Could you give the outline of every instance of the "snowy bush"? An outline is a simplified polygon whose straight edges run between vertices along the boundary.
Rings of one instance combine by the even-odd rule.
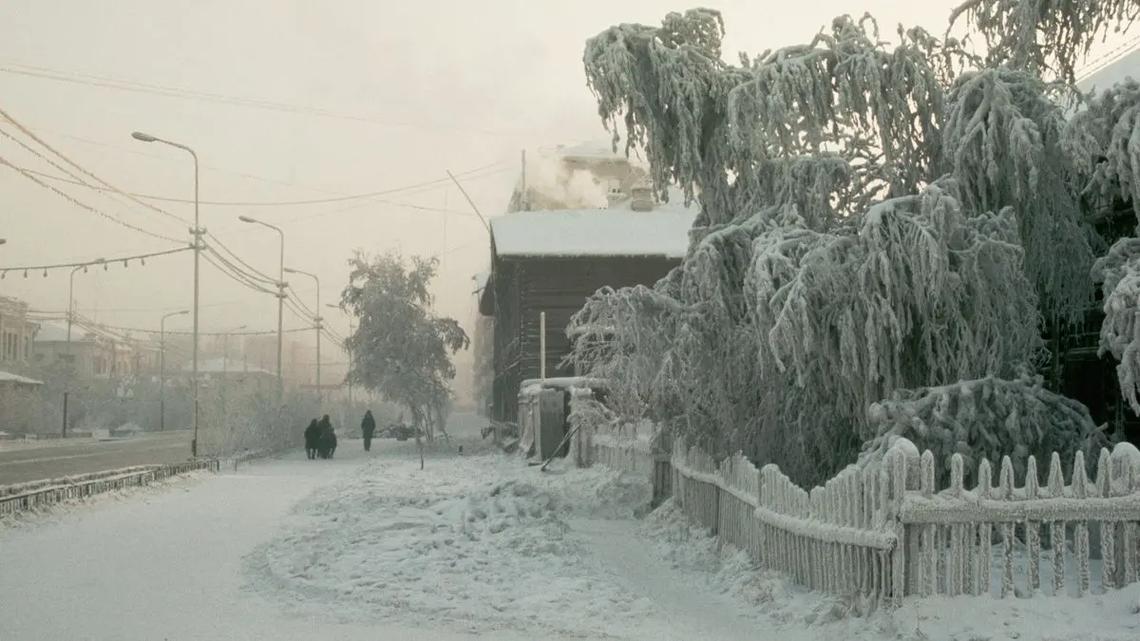
[[[972,479],[983,459],[996,466],[1006,454],[1012,458],[1016,478],[1024,480],[1027,456],[1033,455],[1039,460],[1039,475],[1049,472],[1045,463],[1054,451],[1058,453],[1065,465],[1071,464],[1077,451],[1085,452],[1087,461],[1095,465],[1099,448],[1108,444],[1103,432],[1093,422],[1086,407],[1078,402],[1046,390],[1041,377],[1024,376],[1012,380],[989,377],[933,387],[896,391],[887,399],[871,405],[868,411],[869,426],[877,435],[864,444],[860,464],[881,462],[896,439],[905,438],[914,443],[920,451],[931,450],[939,466],[938,487],[948,487],[951,455],[962,454],[966,479]]]

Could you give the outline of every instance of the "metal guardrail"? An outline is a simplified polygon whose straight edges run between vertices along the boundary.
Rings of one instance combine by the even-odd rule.
[[[15,485],[0,488],[0,517],[47,506],[68,500],[81,499],[100,494],[132,487],[145,486],[157,481],[199,470],[218,472],[220,468],[219,460],[209,459],[162,465],[137,466],[82,475]]]

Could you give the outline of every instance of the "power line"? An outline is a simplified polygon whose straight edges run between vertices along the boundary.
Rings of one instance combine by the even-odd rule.
[[[125,221],[83,202],[51,185],[44,182],[33,175],[27,170],[13,164],[4,157],[0,155],[0,165],[4,165],[9,167],[40,186],[53,192],[62,198],[79,207],[124,227],[155,238],[177,243],[183,242],[182,240],[154,232]]]
[[[108,259],[100,259],[88,261],[39,265],[0,267],[0,279],[4,278],[9,271],[45,271],[50,270],[103,265],[106,267],[113,263],[122,262],[124,267],[128,266],[129,261],[138,260],[145,267],[145,259],[188,251],[193,248],[188,246],[166,250],[127,256],[121,256]]]
[[[243,272],[230,267],[224,266],[214,259],[219,255],[207,246],[208,251],[202,254],[202,257],[222,273],[233,280],[255,291],[272,295],[276,295],[277,293],[262,286],[258,281],[254,280]]]
[[[236,207],[266,207],[301,206],[336,203],[354,200],[370,199],[383,204],[451,213],[461,214],[466,212],[428,207],[393,201],[380,200],[376,197],[406,192],[421,193],[415,190],[426,188],[436,188],[450,181],[449,177],[399,187],[369,192],[313,199],[270,201],[247,201],[201,200],[197,201],[202,205]],[[496,175],[514,170],[513,166],[502,166],[507,161],[498,161],[456,175],[472,180]],[[47,179],[81,186],[97,191],[115,191],[100,186],[32,170],[26,170]],[[194,200],[135,192],[122,192],[136,198],[164,202],[192,204]],[[485,170],[500,167],[491,173]],[[476,176],[480,172],[487,172]]]
[[[82,173],[102,184],[105,188],[98,188],[102,191],[108,190],[125,197],[139,205],[160,214],[171,218],[182,223],[189,223],[185,219],[147,203],[113,185],[87,169],[50,145],[21,123],[14,118],[2,108],[0,108],[0,116],[2,116],[23,133],[40,145]],[[36,155],[46,160],[58,168],[62,169],[56,164],[17,140],[16,142]],[[80,184],[94,188],[83,181],[79,180]],[[16,140],[5,132],[0,132],[11,139]]]
[[[218,173],[231,175],[246,179],[275,185],[340,196],[348,195],[336,191],[248,173],[231,169],[218,167],[207,164],[200,164],[202,168]],[[55,131],[57,135],[75,140],[87,144],[159,160],[169,160],[169,157],[146,153],[133,148],[129,148],[68,133]],[[470,181],[501,174],[513,170],[513,161],[504,160],[482,167],[466,171],[458,175],[462,176],[501,164],[506,166],[501,169],[478,176],[471,176]],[[374,202],[395,206],[466,215],[470,212],[418,206],[408,203],[372,198]],[[443,188],[443,185],[421,187],[408,191],[409,195],[423,193]],[[62,178],[45,173],[38,173],[43,177],[56,180],[62,180]],[[325,212],[290,220],[323,216],[333,212]],[[186,204],[193,201],[182,199]],[[172,198],[171,201],[179,201]]]
[[[307,107],[262,99],[233,96],[219,93],[200,91],[177,87],[126,80],[106,76],[65,71],[19,63],[8,63],[0,67],[1,72],[75,84],[182,99],[194,100],[303,115],[374,124],[382,126],[457,131],[507,138],[529,138],[539,132],[506,132],[483,129],[408,122],[387,121],[372,117],[344,114],[321,108]]]
[[[250,277],[260,281],[276,285],[277,280],[255,268],[243,259],[236,253],[223,244],[219,238],[210,232],[206,233],[216,246],[222,249],[247,270],[251,273]],[[237,267],[227,261],[234,270],[242,271]],[[225,261],[225,257],[215,252],[218,257]]]

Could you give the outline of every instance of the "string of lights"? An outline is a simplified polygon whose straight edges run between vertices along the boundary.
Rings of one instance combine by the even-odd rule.
[[[146,259],[175,254],[192,250],[191,246],[187,246],[160,251],[116,257],[107,259],[98,259],[74,262],[38,265],[5,266],[0,268],[0,279],[4,279],[9,272],[23,272],[24,278],[28,277],[28,272],[42,272],[43,277],[47,277],[49,271],[81,267],[85,268],[102,265],[106,271],[113,263],[122,263],[122,267],[129,267],[130,261],[138,261],[142,266],[146,266]]]

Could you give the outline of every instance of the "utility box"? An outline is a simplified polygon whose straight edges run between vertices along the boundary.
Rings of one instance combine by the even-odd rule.
[[[538,420],[534,426],[535,440],[535,451],[540,459],[545,460],[555,455],[566,434],[565,411],[565,391],[557,389],[548,389],[541,391],[538,395]]]

